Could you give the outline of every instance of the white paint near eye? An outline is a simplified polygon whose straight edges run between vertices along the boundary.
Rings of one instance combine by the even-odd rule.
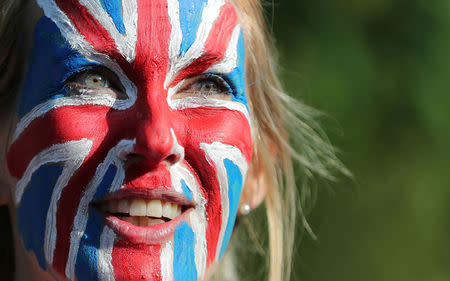
[[[173,261],[174,249],[172,240],[165,243],[165,244],[162,248],[160,256],[161,271],[162,281],[173,281]]]
[[[217,63],[211,66],[205,73],[211,73],[226,74],[230,73],[237,67],[238,63],[238,45],[239,37],[241,33],[241,29],[239,23],[234,29],[232,33],[230,41],[228,45],[223,59]]]
[[[103,230],[100,237],[100,246],[98,250],[98,279],[101,281],[115,281],[114,273],[112,263],[112,252],[116,235],[112,229],[107,226],[104,226]]]
[[[75,268],[77,255],[79,250],[80,240],[85,231],[89,217],[88,213],[89,205],[92,201],[97,190],[111,164],[115,166],[117,170],[111,185],[108,191],[111,192],[120,189],[125,177],[125,173],[122,162],[119,156],[125,148],[127,151],[130,147],[134,146],[135,140],[121,140],[118,144],[109,151],[105,159],[97,168],[95,175],[86,188],[80,200],[74,220],[73,227],[70,236],[70,245],[67,263],[65,270],[66,276],[71,280],[75,280]]]
[[[222,213],[222,223],[216,250],[216,260],[218,260],[225,232],[229,217],[229,208],[228,177],[224,163],[224,159],[228,159],[238,166],[244,180],[248,168],[248,164],[246,159],[240,150],[236,147],[218,142],[214,142],[210,144],[206,143],[200,143],[200,148],[205,151],[209,162],[216,167],[217,177],[220,187]]]
[[[167,88],[180,71],[202,55],[204,51],[204,46],[212,28],[214,24],[220,13],[221,7],[225,4],[224,0],[209,0],[203,10],[201,22],[197,30],[196,35],[195,41],[185,54],[183,57],[177,57],[177,59],[173,61],[168,70],[164,84],[164,87]]]
[[[76,96],[63,97],[50,100],[36,106],[29,112],[23,117],[20,120],[16,126],[16,128],[12,138],[12,143],[14,143],[20,135],[31,123],[35,119],[42,116],[52,110],[58,108],[66,106],[100,105],[111,107],[117,109],[125,109],[131,106],[136,101],[131,99],[125,100],[117,100],[113,97],[109,95],[80,95]]]
[[[241,102],[225,100],[222,100],[204,97],[186,97],[181,99],[172,99],[169,105],[170,107],[177,110],[181,110],[189,108],[208,107],[212,107],[217,108],[221,107],[241,112],[247,119],[250,124],[250,119],[249,112],[246,106]]]

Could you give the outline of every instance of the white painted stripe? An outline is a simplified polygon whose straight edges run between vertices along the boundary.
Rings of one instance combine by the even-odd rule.
[[[52,162],[53,163],[64,162],[68,160],[78,160],[83,161],[87,154],[79,154],[79,151],[86,151],[88,154],[92,145],[92,141],[87,139],[82,139],[78,141],[71,141],[64,143],[52,145],[52,146],[40,152],[40,153],[33,157],[28,166],[22,177],[18,182],[16,186],[15,195],[15,201],[16,207],[20,202],[26,187],[31,179],[34,172],[41,166]],[[65,165],[64,170],[69,169],[74,167],[66,167]],[[58,183],[62,184],[63,180],[59,181],[58,178]]]
[[[182,32],[180,23],[180,19],[179,0],[167,0],[168,8],[168,13],[171,26],[171,31],[169,45],[169,65],[174,65],[179,55],[182,38]],[[170,68],[166,75],[166,82],[172,74]],[[165,89],[167,86],[165,82],[165,84]]]
[[[67,277],[72,280],[75,280],[75,268],[76,260],[79,248],[80,240],[84,233],[86,228],[89,216],[88,213],[89,205],[92,201],[95,194],[108,169],[111,164],[115,165],[117,169],[114,179],[108,191],[120,189],[125,176],[121,162],[121,160],[117,157],[123,153],[121,150],[130,148],[128,147],[135,142],[131,140],[121,140],[116,146],[111,149],[103,162],[97,167],[95,175],[88,185],[84,192],[77,209],[77,212],[75,216],[72,230],[70,236],[70,247],[65,272]]]
[[[112,252],[116,236],[113,230],[107,226],[104,226],[102,233],[100,237],[100,247],[98,250],[98,279],[101,281],[115,281],[113,268],[112,263]]]
[[[194,200],[200,200],[200,202],[195,210],[191,213],[189,218],[191,227],[195,235],[196,242],[194,246],[195,258],[195,263],[197,271],[198,277],[201,280],[203,280],[206,269],[207,252],[206,229],[207,224],[206,211],[206,201],[201,195],[201,191],[198,187],[192,191]]]
[[[166,89],[169,84],[173,81],[181,70],[190,64],[202,55],[204,51],[204,46],[212,28],[214,24],[220,13],[221,7],[225,4],[224,0],[209,0],[207,4],[203,10],[202,17],[201,21],[196,33],[196,37],[194,42],[188,50],[183,57],[180,57],[169,66],[169,68],[164,85]]]
[[[77,50],[84,55],[94,53],[92,45],[87,42],[84,37],[80,33],[75,26],[63,11],[62,12],[53,0],[37,0],[38,5],[41,6],[44,11],[45,16],[53,20],[60,30],[62,34],[72,47]]]
[[[231,73],[236,67],[238,63],[238,43],[241,32],[240,24],[237,24],[233,31],[223,59],[210,67],[209,69],[205,71],[206,73],[225,74]]]
[[[160,259],[161,269],[162,281],[173,281],[173,259],[174,251],[173,242],[171,241],[167,241],[161,250]]]
[[[218,261],[223,241],[223,239],[229,217],[229,207],[228,184],[228,177],[224,162],[225,159],[229,159],[238,166],[244,180],[248,168],[248,164],[242,152],[236,147],[218,142],[214,142],[210,144],[206,143],[200,143],[200,148],[206,152],[207,156],[212,163],[216,167],[217,177],[220,187],[222,211],[222,223],[221,230],[219,234],[218,242],[216,250],[216,259]]]
[[[80,4],[86,7],[91,15],[106,29],[114,41],[119,52],[125,57],[127,61],[131,62],[134,60],[136,53],[135,48],[137,40],[137,5],[136,1],[122,1],[123,9],[123,21],[126,32],[125,34],[121,34],[117,29],[110,15],[104,10],[99,1],[85,0],[79,0]]]
[[[238,111],[242,113],[247,119],[250,124],[250,117],[249,112],[246,106],[241,102],[225,100],[221,100],[212,98],[200,97],[187,97],[180,99],[171,99],[169,104],[171,108],[181,110],[189,108],[208,107],[215,107],[213,108],[223,107],[232,110]]]
[[[53,190],[49,208],[47,212],[44,242],[44,254],[48,264],[53,264],[54,251],[56,246],[57,236],[57,219],[56,217],[58,208],[58,204],[62,191],[67,185],[70,179],[81,165],[88,154],[90,153],[93,141],[84,139],[75,145],[71,144],[69,149],[71,152],[71,157],[64,160],[64,169],[55,186]],[[66,147],[61,149],[67,149]]]
[[[20,135],[29,125],[33,120],[47,113],[53,109],[65,106],[101,105],[107,106],[119,110],[124,110],[131,107],[136,102],[137,96],[137,87],[128,78],[122,70],[116,63],[107,60],[102,63],[107,66],[116,73],[125,89],[128,98],[123,100],[119,100],[109,95],[89,94],[89,93],[64,97],[49,100],[36,106],[22,118],[16,126],[16,128],[12,138],[12,143],[15,142]]]
[[[199,280],[203,278],[206,268],[207,247],[206,236],[206,227],[207,223],[206,212],[206,201],[201,190],[199,183],[195,177],[186,166],[185,164],[181,162],[170,167],[169,172],[170,172],[172,185],[177,192],[184,193],[181,184],[181,180],[185,181],[192,194],[192,199],[196,206],[196,207],[190,214],[189,219],[190,225],[195,235],[196,241],[194,247],[196,268]]]

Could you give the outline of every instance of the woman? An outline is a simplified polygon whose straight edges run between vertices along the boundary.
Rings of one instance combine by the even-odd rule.
[[[340,167],[330,147],[320,140],[315,132],[294,114],[299,113],[308,121],[309,113],[282,93],[274,71],[274,63],[258,1],[190,0],[115,1],[99,0],[39,0],[28,7],[27,26],[18,17],[22,3],[4,4],[9,16],[3,19],[11,29],[20,28],[20,32],[12,34],[5,29],[1,39],[9,44],[1,63],[9,70],[2,76],[2,96],[15,95],[2,106],[10,111],[2,117],[7,126],[2,128],[2,201],[9,205],[14,233],[17,280],[208,280],[223,257],[234,227],[236,216],[245,214],[265,200],[268,219],[271,263],[269,281],[288,279],[295,217],[295,190],[291,157],[299,159],[304,171],[329,177],[328,169]],[[295,137],[302,143],[297,153],[288,144],[288,125],[296,126]],[[25,70],[19,91],[10,91],[18,82],[23,64]],[[23,56],[17,54],[21,45],[28,61],[22,63]]]

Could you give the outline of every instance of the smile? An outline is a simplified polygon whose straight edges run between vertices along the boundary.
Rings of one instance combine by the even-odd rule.
[[[104,213],[117,217],[119,219],[139,227],[145,227],[163,223],[170,221],[181,215],[183,207],[177,204],[169,202],[165,202],[160,200],[156,200],[137,198],[132,198],[128,199],[112,200],[99,203],[97,208]]]
[[[172,237],[177,226],[181,223],[189,220],[189,215],[195,208],[195,203],[187,199],[183,194],[162,188],[158,188],[150,190],[146,189],[140,189],[126,188],[109,195],[100,201],[94,202],[91,206],[103,216],[106,223],[115,233],[123,239],[132,243],[155,244],[160,244],[166,241]]]

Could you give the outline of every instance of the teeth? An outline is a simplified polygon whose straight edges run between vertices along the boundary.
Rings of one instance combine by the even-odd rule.
[[[146,214],[147,216],[156,217],[162,217],[162,205],[160,200],[149,200],[147,204],[147,209]]]
[[[127,200],[119,200],[118,203],[117,208],[117,212],[120,213],[129,213],[130,208],[129,201]]]
[[[181,212],[181,207],[178,206],[178,205],[167,202],[162,206],[162,216],[166,218],[172,219],[179,215]]]
[[[138,226],[144,226],[142,227],[153,225],[160,223],[164,223],[167,219],[173,219],[180,215],[182,207],[179,205],[168,202],[163,202],[159,200],[146,200],[139,198],[134,198],[132,199],[110,200],[109,201],[99,205],[99,209],[106,212],[114,214],[125,214],[123,215],[119,215],[121,219]],[[129,217],[125,215],[129,213]],[[162,219],[166,217],[166,220]]]
[[[144,227],[151,226],[157,224],[164,223],[165,221],[161,219],[154,219],[143,216],[140,216],[136,217],[125,217],[121,218],[121,219],[130,223],[137,226]]]
[[[129,212],[131,216],[146,216],[146,205],[145,200],[141,199],[135,199],[131,201]]]

